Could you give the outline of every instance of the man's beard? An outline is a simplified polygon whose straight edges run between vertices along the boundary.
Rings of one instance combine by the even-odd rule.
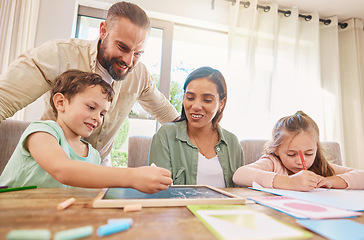
[[[111,77],[116,81],[120,81],[125,79],[128,74],[128,73],[132,72],[135,66],[133,64],[129,66],[123,61],[119,62],[118,62],[116,58],[113,58],[109,61],[107,60],[105,56],[107,51],[107,47],[108,37],[106,37],[102,43],[100,39],[99,46],[99,51],[98,53],[100,57],[101,62],[104,66],[104,67],[108,72]],[[114,63],[120,65],[125,66],[129,69],[123,74],[118,74],[113,66]]]
[[[128,74],[133,71],[134,67],[133,65],[129,66],[123,61],[118,63],[117,64],[117,60],[114,58],[112,58],[110,62],[105,59],[104,60],[102,55],[101,57],[103,62],[104,62],[105,66],[105,68],[113,79],[116,81],[120,81],[125,79]],[[123,74],[121,74],[121,75],[116,72],[113,66],[113,63],[120,65],[122,65],[128,67],[128,71]]]

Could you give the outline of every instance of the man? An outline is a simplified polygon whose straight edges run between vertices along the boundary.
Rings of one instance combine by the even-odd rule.
[[[103,79],[113,86],[115,92],[115,96],[108,113],[104,118],[104,124],[87,139],[100,153],[102,159],[105,160],[110,151],[117,132],[136,101],[150,114],[162,123],[169,122],[179,117],[174,107],[168,101],[156,88],[152,77],[147,70],[144,64],[138,62],[143,52],[150,29],[150,21],[144,11],[136,5],[128,2],[118,2],[110,7],[106,20],[100,24],[100,34],[98,39],[94,41],[75,39],[50,41],[37,48],[28,51],[21,55],[11,64],[6,72],[0,75],[0,122],[37,99],[45,93],[47,98],[53,82],[56,77],[68,69],[76,69],[99,73]],[[49,119],[55,120],[55,115],[47,101],[42,120]],[[103,164],[110,165],[106,160]]]

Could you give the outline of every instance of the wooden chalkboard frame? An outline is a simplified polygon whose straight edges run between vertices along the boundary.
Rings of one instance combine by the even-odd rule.
[[[137,198],[131,198],[105,199],[104,196],[106,195],[108,188],[102,190],[93,201],[93,208],[122,208],[127,205],[139,204],[143,207],[159,207],[182,206],[193,205],[212,204],[210,205],[219,204],[245,204],[245,199],[217,188],[206,185],[177,185],[169,187],[173,189],[180,188],[203,189],[207,189],[216,193],[223,196],[223,198],[216,197],[198,198]],[[123,191],[123,188],[118,188],[122,191]]]

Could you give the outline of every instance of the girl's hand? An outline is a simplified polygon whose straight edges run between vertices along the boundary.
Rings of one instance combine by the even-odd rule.
[[[275,188],[291,190],[302,191],[309,191],[315,189],[320,181],[324,178],[310,171],[306,170],[303,170],[291,176],[286,176],[276,175],[276,176],[273,181],[273,187]]]
[[[132,187],[142,192],[147,193],[154,193],[158,192],[162,190],[166,190],[173,182],[171,178],[171,172],[168,170],[163,168],[157,167],[146,166],[142,167],[139,167],[134,169],[135,171],[133,179]]]
[[[347,183],[341,178],[337,176],[332,176],[324,178],[317,184],[316,188],[320,188],[321,187],[330,189],[333,188],[340,189],[344,189],[348,187]]]

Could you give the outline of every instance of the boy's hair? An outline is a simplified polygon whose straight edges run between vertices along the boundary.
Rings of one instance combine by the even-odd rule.
[[[112,25],[119,17],[128,19],[134,24],[145,29],[150,29],[150,21],[144,10],[139,7],[138,5],[128,2],[122,1],[124,2],[118,2],[114,4],[109,8],[108,13],[106,18],[106,22],[108,26],[112,26]]]
[[[222,99],[227,99],[227,87],[225,79],[221,72],[217,70],[210,67],[204,66],[206,67],[201,67],[195,70],[188,75],[185,81],[183,89],[185,94],[188,85],[192,81],[196,79],[202,78],[206,78],[215,84],[216,84],[218,93],[219,95],[219,101],[224,100]],[[226,106],[226,101],[224,105],[218,112],[217,112],[215,116],[212,120],[212,124],[215,130],[216,129],[218,124],[222,118],[225,106]],[[180,119],[177,121],[182,121],[187,119],[184,106],[182,103],[182,108],[181,115]]]
[[[102,93],[106,95],[109,102],[113,101],[114,92],[113,88],[107,82],[103,80],[101,76],[95,73],[85,72],[76,69],[72,69],[66,71],[60,75],[56,78],[53,86],[51,91],[50,102],[51,105],[56,117],[59,115],[53,101],[53,98],[56,93],[61,93],[69,100],[75,95],[81,92],[90,86],[94,86],[98,85],[102,87]]]
[[[313,119],[306,114],[302,111],[298,111],[293,115],[281,118],[275,125],[272,134],[272,139],[265,145],[264,154],[272,154],[276,156],[274,152],[282,143],[287,137],[287,133],[291,134],[296,135],[302,132],[309,132],[314,135],[317,143],[317,150],[316,155],[314,161],[312,165],[308,170],[310,170],[317,174],[325,177],[334,175],[335,173],[334,169],[330,165],[327,160],[325,156],[326,151],[325,151],[320,143],[319,136],[319,130],[318,126]]]

